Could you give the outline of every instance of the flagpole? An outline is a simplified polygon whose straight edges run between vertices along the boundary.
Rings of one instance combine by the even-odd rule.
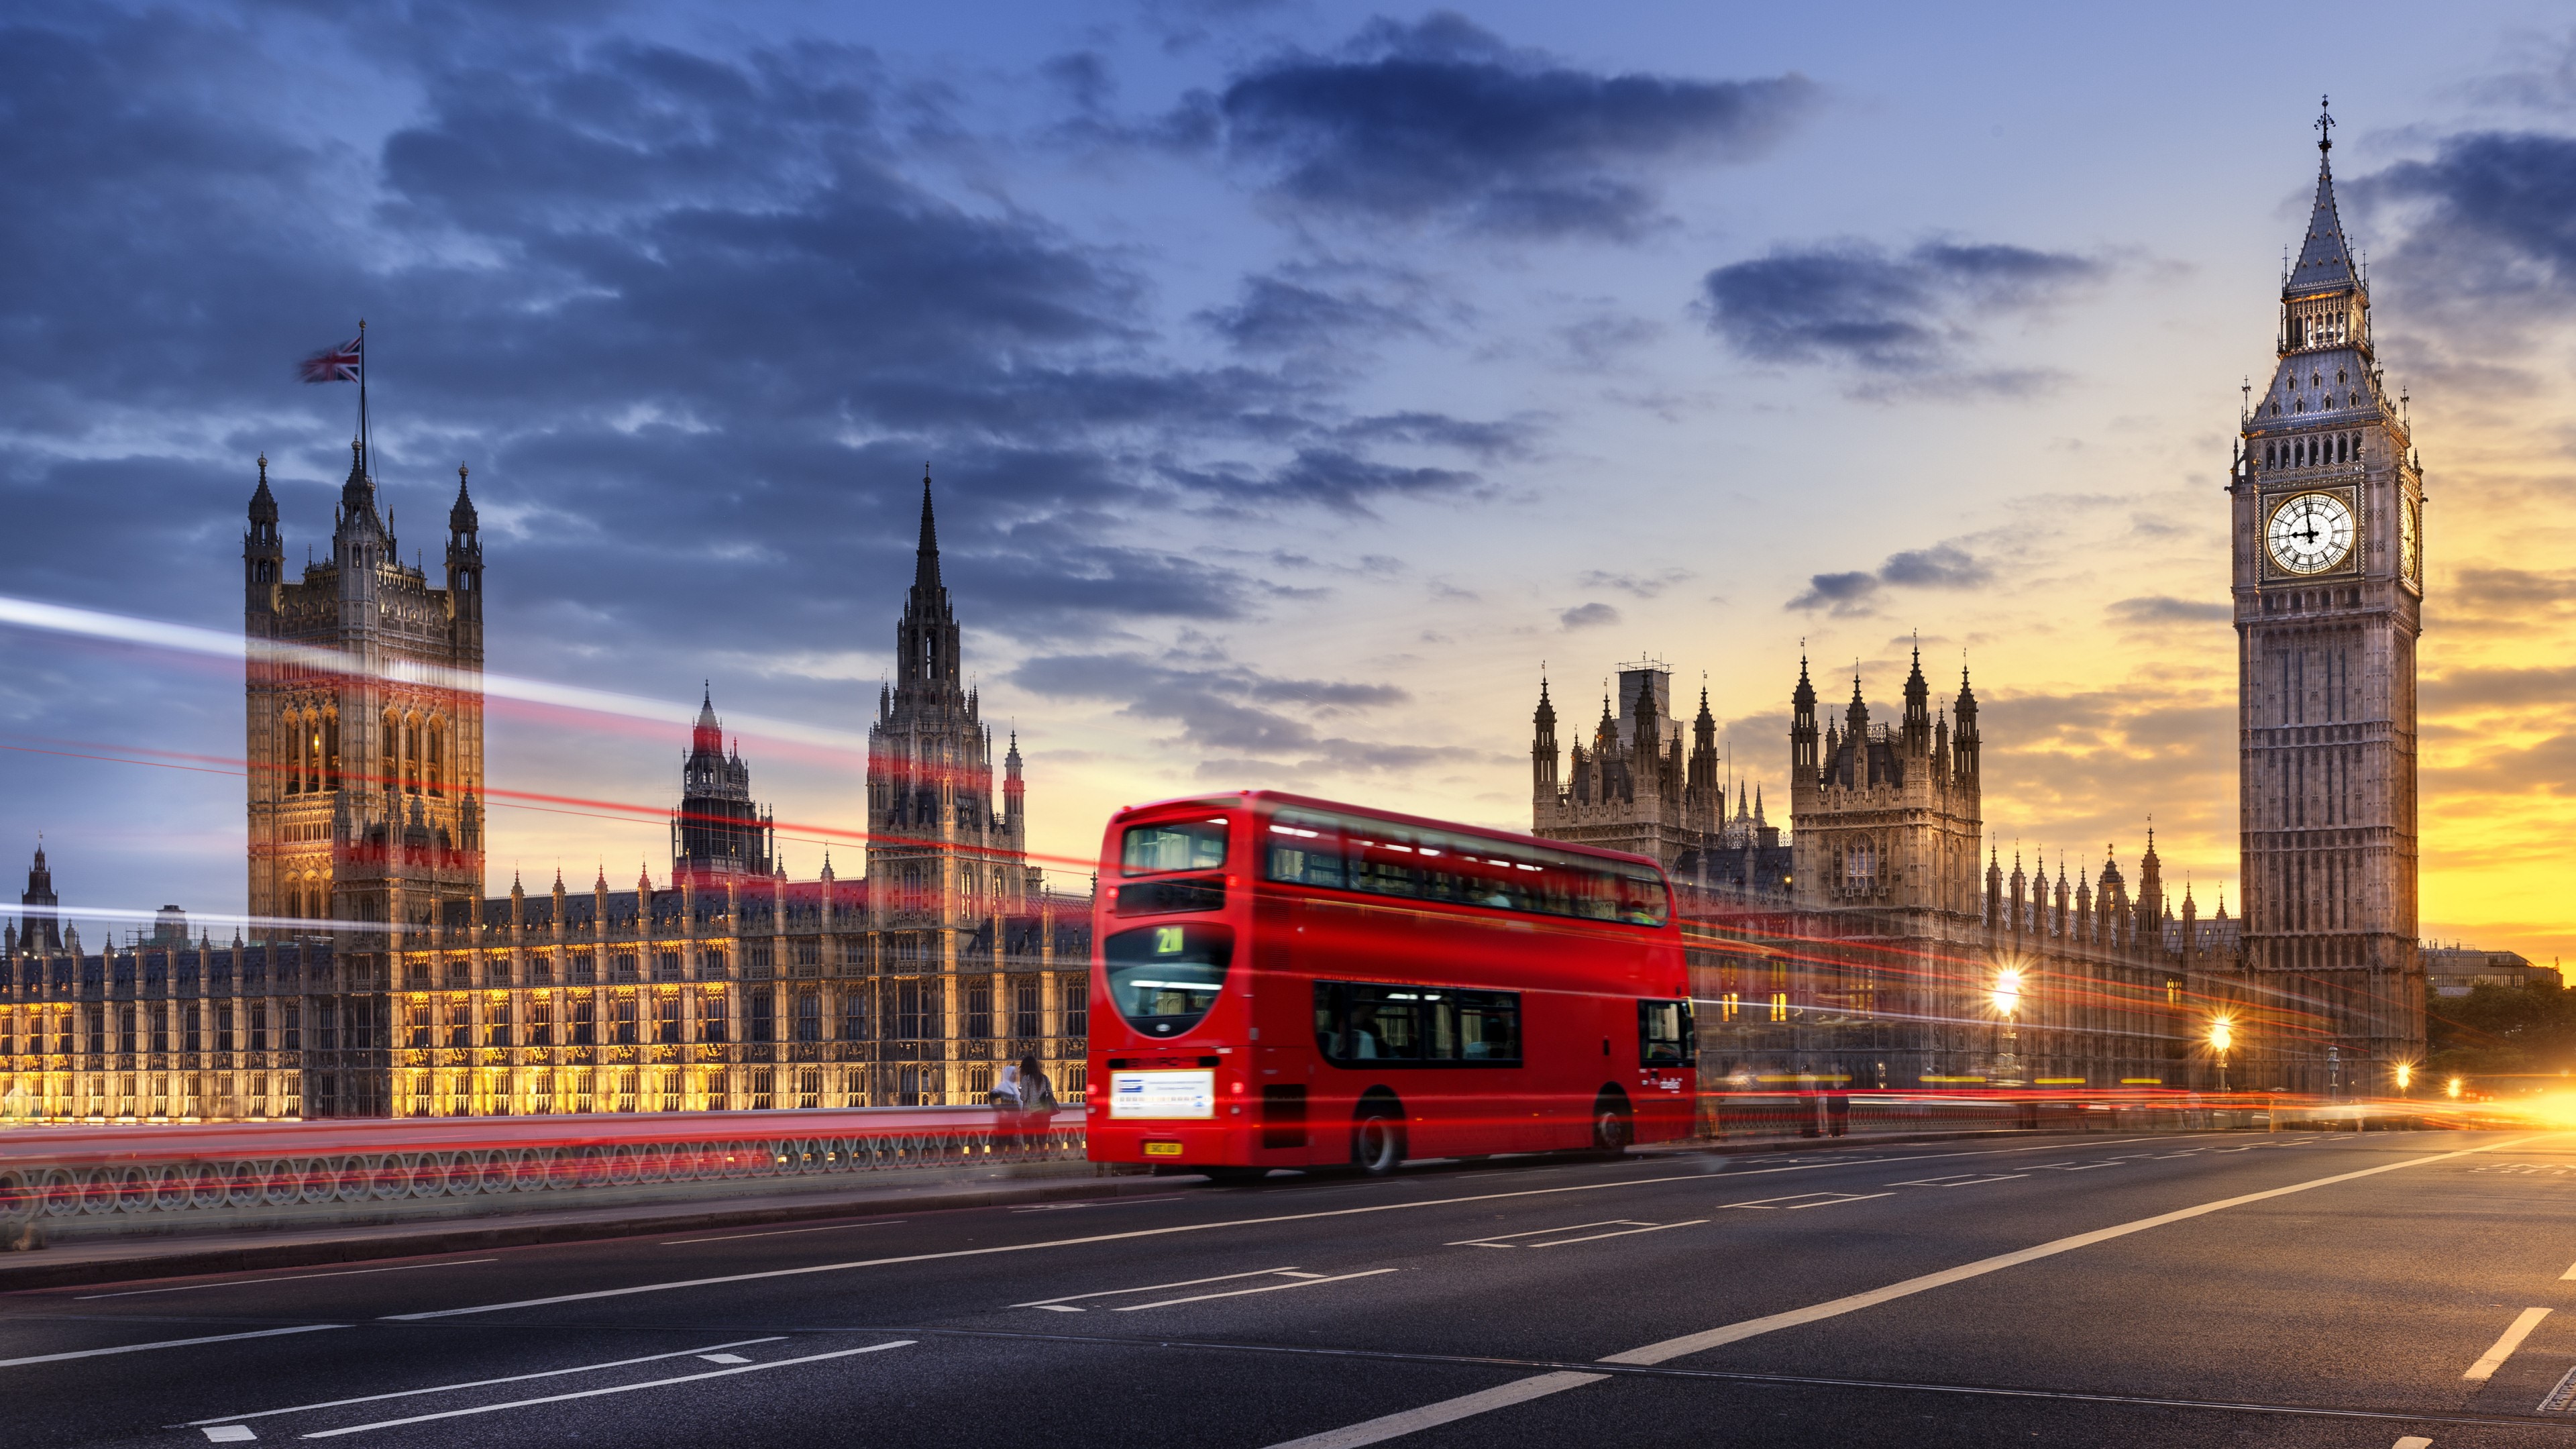
[[[368,425],[366,374],[367,366],[365,340],[366,323],[362,317],[359,322],[359,367],[360,397],[359,420],[361,455],[366,467],[366,475],[372,482],[374,463]]]

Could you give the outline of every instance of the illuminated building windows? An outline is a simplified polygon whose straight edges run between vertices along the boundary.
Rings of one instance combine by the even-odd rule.
[[[638,1072],[632,1068],[619,1070],[614,1073],[615,1083],[614,1110],[619,1113],[634,1113],[638,1108]]]
[[[614,1044],[622,1046],[638,1045],[638,1004],[633,993],[619,993],[613,1002],[615,1038]],[[625,1089],[631,1095],[631,1086]],[[619,1110],[633,1110],[629,1107]]]
[[[700,997],[700,1041],[707,1043],[722,1043],[728,1040],[728,1006],[726,996],[721,992],[707,992]]]
[[[1725,1021],[1733,1021],[1738,1019],[1741,1007],[1741,996],[1736,993],[1727,993],[1721,999],[1721,1019]]]
[[[796,1107],[802,1110],[813,1110],[821,1107],[821,1070],[813,1068],[804,1068],[797,1071],[797,1094]]]
[[[1774,992],[1770,998],[1770,1020],[1777,1022],[1789,1020],[1788,995],[1784,992]]]
[[[774,1069],[763,1067],[754,1069],[750,1072],[751,1084],[751,1109],[758,1111],[765,1111],[775,1109]]]
[[[678,1044],[685,1041],[681,996],[675,992],[661,994],[656,1000],[656,1021],[655,1042],[662,1044]]]

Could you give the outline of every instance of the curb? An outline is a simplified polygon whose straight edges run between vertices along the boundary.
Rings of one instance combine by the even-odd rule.
[[[1116,1197],[1169,1190],[1169,1177],[1121,1177],[920,1193],[910,1197],[829,1198],[743,1209],[637,1213],[566,1221],[448,1227],[329,1240],[217,1247],[84,1261],[0,1263],[0,1293],[143,1280],[652,1235],[711,1228]],[[1892,1145],[2025,1135],[2026,1129],[1996,1129],[1745,1142],[1704,1141],[1629,1150],[1631,1158],[1750,1155],[1817,1150],[1835,1146]]]

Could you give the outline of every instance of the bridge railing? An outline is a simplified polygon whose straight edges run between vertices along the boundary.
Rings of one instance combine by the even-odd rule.
[[[22,1128],[0,1134],[0,1244],[144,1234],[341,1225],[727,1195],[827,1189],[866,1174],[983,1167],[1037,1171],[1084,1160],[1080,1112],[1060,1113],[1042,1126],[1024,1127],[986,1107],[853,1109],[792,1112],[608,1115],[160,1126]]]

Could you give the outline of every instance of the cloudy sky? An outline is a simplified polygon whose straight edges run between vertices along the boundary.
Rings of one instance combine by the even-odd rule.
[[[404,543],[434,560],[458,462],[470,463],[485,526],[491,670],[668,702],[668,722],[496,707],[488,763],[494,785],[664,807],[702,678],[736,720],[800,876],[862,819],[859,754],[907,581],[921,466],[938,474],[946,560],[989,720],[1020,731],[1040,852],[1080,859],[1118,804],[1206,787],[1273,784],[1525,828],[1530,714],[1543,668],[1574,722],[1618,663],[1651,655],[1712,696],[1739,775],[1779,786],[1798,655],[1892,702],[1913,640],[1942,681],[1967,657],[1987,708],[1987,821],[2006,852],[2133,857],[2152,814],[2170,874],[2235,900],[2233,694],[2222,486],[2244,378],[2268,369],[2281,250],[2305,221],[2317,94],[2333,91],[2345,218],[2372,260],[2381,358],[2413,404],[2429,484],[2424,931],[2576,955],[2566,815],[2576,788],[2576,498],[2568,487],[2576,262],[2576,38],[2552,4],[2264,6],[1757,7],[1487,4],[1450,12],[1232,0],[975,6],[472,4],[133,7],[20,0],[0,36],[0,595],[235,631],[242,510],[265,450],[292,558],[327,539],[353,399],[293,381],[292,362],[369,320],[379,470]],[[48,839],[67,903],[238,910],[242,897],[239,664],[38,630],[0,631],[0,838]],[[492,817],[491,878],[573,876],[668,868],[660,825],[505,805]]]

